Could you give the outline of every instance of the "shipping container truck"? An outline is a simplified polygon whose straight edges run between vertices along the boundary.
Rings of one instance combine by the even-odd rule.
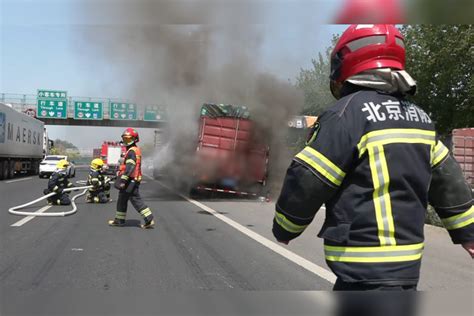
[[[267,179],[269,155],[269,146],[259,139],[255,124],[250,118],[249,112],[245,106],[204,104],[201,109],[196,150],[194,155],[193,168],[193,180],[192,192],[203,190],[243,195],[260,195]]]
[[[116,175],[119,169],[121,163],[121,159],[126,150],[125,146],[122,146],[119,142],[109,141],[104,141],[101,147],[100,158],[104,161],[105,169],[105,173],[110,174]]]
[[[0,180],[12,178],[16,173],[25,172],[32,174],[38,174],[40,161],[49,150],[49,141],[45,132],[44,123],[28,115],[19,112],[4,103],[0,103]]]
[[[474,128],[462,128],[460,129],[456,129],[452,131],[452,151],[456,160],[458,161],[462,169],[466,179],[469,184],[474,188]]]

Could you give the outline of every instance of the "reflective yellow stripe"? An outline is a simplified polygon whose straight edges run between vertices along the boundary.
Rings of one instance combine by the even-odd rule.
[[[128,163],[133,164],[135,165],[137,163],[132,159],[128,159],[124,162],[127,164],[130,164]]]
[[[140,214],[145,217],[146,217],[152,214],[151,210],[148,208],[145,209],[141,211],[140,210]]]
[[[431,153],[431,166],[433,167],[437,165],[440,162],[449,154],[449,150],[448,149],[442,142],[438,140]]]
[[[471,206],[468,210],[462,213],[445,219],[441,219],[446,229],[451,230],[461,228],[466,226],[472,223],[474,223],[474,206]]]
[[[389,245],[396,245],[395,237],[394,236],[395,232],[395,228],[393,216],[390,196],[389,189],[390,180],[387,163],[383,146],[380,146],[380,158],[384,183],[382,191],[384,203],[385,203],[386,220],[388,225],[389,239]]]
[[[282,214],[276,211],[275,215],[275,219],[276,221],[282,228],[291,233],[300,233],[304,231],[308,225],[298,225],[293,223],[289,220]]]
[[[126,175],[122,175],[121,178],[121,179],[128,180],[129,178],[130,177]]]
[[[379,145],[379,146],[368,148],[370,169],[371,169],[371,174],[374,187],[373,196],[373,200],[375,211],[379,239],[382,246],[389,245],[396,245],[394,234],[395,230],[389,191],[389,186],[390,178],[389,178],[387,162],[385,156],[383,147]]]
[[[121,212],[117,211],[115,217],[118,219],[124,219],[126,218],[126,214],[125,212]]]
[[[386,129],[370,132],[362,136],[357,146],[359,153],[359,158],[367,151],[368,146],[373,146],[384,145],[394,143],[417,143],[426,144],[431,146],[435,146],[435,132],[426,130],[416,129]]]
[[[330,261],[341,262],[375,263],[392,262],[412,261],[421,259],[424,245],[421,243],[412,245],[390,246],[366,247],[341,247],[324,245],[324,247],[326,260]]]
[[[322,154],[311,147],[308,146],[295,156],[300,159],[316,170],[320,174],[337,186],[340,186],[346,174],[346,173],[337,166]]]

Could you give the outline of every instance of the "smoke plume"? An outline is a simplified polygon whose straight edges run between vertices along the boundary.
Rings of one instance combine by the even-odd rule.
[[[101,24],[85,26],[80,44],[86,52],[83,57],[99,60],[109,65],[111,78],[120,78],[119,86],[122,94],[139,104],[160,104],[166,106],[170,127],[165,134],[168,139],[167,145],[157,149],[155,160],[158,167],[162,166],[175,173],[173,178],[187,178],[182,172],[185,161],[195,149],[199,109],[203,103],[222,103],[248,106],[261,134],[271,146],[271,174],[276,183],[281,182],[282,172],[289,163],[284,144],[289,116],[298,113],[303,103],[302,95],[294,86],[272,74],[260,72],[261,48],[264,39],[262,27],[266,22],[266,11],[259,3],[244,1],[99,1],[87,2],[78,7],[79,12],[100,17]],[[278,73],[278,64],[273,71]]]

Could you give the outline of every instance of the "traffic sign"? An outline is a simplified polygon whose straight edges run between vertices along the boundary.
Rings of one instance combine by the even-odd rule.
[[[110,102],[110,119],[113,120],[136,120],[137,118],[137,108],[135,104],[128,103]]]
[[[103,118],[103,103],[101,102],[85,101],[75,101],[74,104],[74,119],[97,120],[102,120]]]
[[[52,118],[67,119],[67,91],[47,90],[38,90],[37,99],[37,118]]]
[[[156,106],[148,106],[145,108],[144,117],[144,121],[159,121],[164,120],[164,111],[162,107]]]
[[[67,93],[66,91],[48,90],[38,90],[38,95],[36,96],[40,99],[55,99],[62,100],[67,99]]]

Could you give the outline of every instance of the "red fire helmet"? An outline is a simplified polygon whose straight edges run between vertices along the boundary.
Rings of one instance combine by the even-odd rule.
[[[139,142],[139,135],[137,131],[135,129],[131,128],[127,128],[122,134],[122,139],[124,143],[126,146]]]
[[[399,31],[394,25],[388,24],[356,24],[350,26],[341,36],[334,49],[331,55],[331,68],[330,79],[338,83],[344,82],[347,78],[351,76],[369,69],[386,68],[401,70],[405,69],[405,48],[402,34]]]

